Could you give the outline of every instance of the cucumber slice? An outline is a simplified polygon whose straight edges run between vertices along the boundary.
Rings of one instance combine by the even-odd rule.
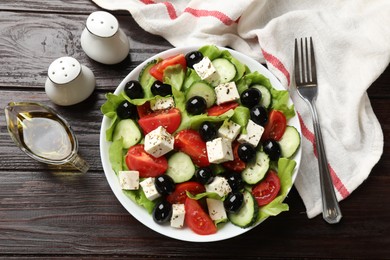
[[[171,177],[174,181],[176,183],[181,183],[190,180],[194,175],[195,171],[195,167],[190,157],[186,154],[182,152],[175,152],[168,160],[168,168],[166,172],[167,175]]]
[[[219,76],[218,84],[231,82],[234,79],[237,72],[235,67],[229,60],[222,58],[218,58],[214,60],[213,59],[212,63],[217,72],[217,73]]]
[[[214,90],[211,86],[204,82],[200,81],[201,82],[195,82],[191,85],[186,94],[186,98],[187,100],[195,96],[199,96],[203,97],[206,101],[207,105],[208,108],[212,106],[215,103],[216,99],[216,95]]]
[[[154,66],[157,62],[157,60],[153,60],[145,65],[139,75],[138,80],[143,88],[145,93],[145,97],[149,97],[153,96],[150,90],[150,87],[155,80],[157,80],[152,76],[151,76],[149,72],[150,68]]]
[[[232,224],[233,224],[242,228],[245,228],[251,226],[257,220],[258,214],[258,206],[257,202],[249,191],[245,190],[243,194],[244,196],[244,204],[240,210],[236,213],[228,213],[228,217]]]
[[[260,105],[261,105],[268,109],[270,107],[272,100],[272,96],[268,88],[264,86],[259,84],[256,84],[251,86],[253,88],[259,89],[262,95],[261,102],[260,100]]]
[[[113,141],[119,140],[122,136],[123,138],[123,148],[126,149],[136,144],[142,139],[142,135],[136,123],[131,119],[126,119],[119,121],[119,122],[115,127],[115,129],[113,135]]]
[[[251,184],[255,184],[259,182],[265,175],[269,168],[269,165],[270,161],[269,157],[266,153],[261,151],[262,152],[256,152],[256,156],[255,161],[247,165],[247,166],[242,172],[242,178],[246,183]]]
[[[295,127],[291,126],[287,126],[285,131],[283,135],[279,141],[279,143],[281,150],[281,156],[287,158],[289,158],[294,155],[300,145],[301,139],[300,135]]]

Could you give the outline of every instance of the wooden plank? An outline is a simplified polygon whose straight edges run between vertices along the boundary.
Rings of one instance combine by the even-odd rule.
[[[90,13],[96,11],[102,10],[102,8],[96,5],[90,0],[74,0],[70,1],[64,0],[44,0],[40,1],[22,0],[15,1],[9,0],[4,0],[0,2],[0,11],[17,11],[24,12],[55,13],[64,13],[85,14]],[[125,11],[121,11],[120,13],[125,13]],[[87,5],[86,2],[90,2]]]
[[[114,65],[106,65],[96,62],[88,57],[81,48],[80,39],[88,15],[81,15],[55,14],[47,13],[43,14],[29,13],[2,12],[0,27],[0,51],[2,59],[2,65],[0,69],[0,87],[10,87],[43,88],[47,77],[47,70],[52,61],[63,56],[71,56],[77,59],[80,63],[85,65],[93,71],[98,82],[98,89],[113,90],[129,72],[142,62],[153,55],[172,47],[169,43],[160,37],[149,34],[139,27],[129,15],[117,17],[121,27],[129,38],[131,48],[128,58],[120,64]]]

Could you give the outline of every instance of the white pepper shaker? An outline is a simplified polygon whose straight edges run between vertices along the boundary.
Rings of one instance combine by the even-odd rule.
[[[48,77],[45,84],[45,89],[46,93],[53,103],[63,106],[67,106],[76,104],[88,98],[92,93],[96,84],[95,77],[92,71],[87,67],[81,64],[73,57],[61,57],[52,62],[48,69]]]
[[[119,28],[119,24],[116,18],[110,13],[103,11],[98,11],[90,14],[86,22],[86,26],[81,35],[81,46],[85,53],[92,59],[98,62],[109,65],[118,63],[124,60],[128,56],[130,48],[130,44],[128,39],[124,32]]]

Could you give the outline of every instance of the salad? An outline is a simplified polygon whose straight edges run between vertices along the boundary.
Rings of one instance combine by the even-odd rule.
[[[111,143],[109,149],[109,159],[126,196],[149,212],[154,221],[162,225],[169,225],[178,229],[187,226],[197,234],[204,235],[215,234],[226,221],[243,228],[250,227],[270,216],[274,216],[289,209],[283,201],[292,185],[292,176],[296,163],[292,158],[300,146],[300,136],[298,130],[287,123],[295,114],[293,105],[289,105],[289,96],[287,91],[274,89],[268,78],[256,71],[250,71],[249,67],[238,60],[228,51],[209,45],[188,53],[183,53],[164,59],[156,59],[146,64],[140,73],[137,80],[131,80],[126,83],[123,91],[117,94],[107,93],[107,100],[101,108],[102,113],[110,119],[110,124],[105,133],[105,139]]]

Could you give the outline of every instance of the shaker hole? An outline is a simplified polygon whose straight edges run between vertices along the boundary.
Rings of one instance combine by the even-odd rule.
[[[65,70],[65,67],[62,67],[62,70]]]
[[[113,25],[112,27],[111,25],[111,29],[114,29]]]
[[[104,21],[101,21],[101,24],[104,24]]]
[[[60,59],[59,63],[63,63],[62,59],[61,61]]]
[[[65,74],[65,78],[66,77],[69,75]]]

